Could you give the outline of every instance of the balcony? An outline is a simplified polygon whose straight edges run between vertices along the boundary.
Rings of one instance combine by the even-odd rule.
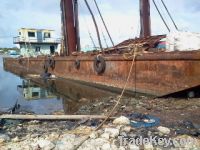
[[[57,38],[45,38],[41,40],[42,39],[32,38],[26,38],[18,36],[13,38],[13,43],[16,44],[28,43],[33,44],[35,43],[40,44],[60,44],[61,43],[61,39]]]

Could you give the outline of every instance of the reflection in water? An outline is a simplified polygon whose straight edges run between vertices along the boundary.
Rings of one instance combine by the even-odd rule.
[[[49,99],[56,98],[56,97],[51,91],[47,89],[47,90],[40,87],[29,80],[23,80],[22,83],[22,85],[18,85],[17,88],[17,89],[23,97],[27,100],[34,100],[45,99]]]
[[[0,112],[7,112],[10,110],[14,110],[15,106],[20,106],[18,111],[21,112],[32,112],[38,114],[50,114],[59,111],[63,112],[66,114],[73,114],[77,112],[79,113],[81,108],[86,105],[89,106],[99,101],[103,98],[116,95],[114,93],[103,90],[76,82],[62,79],[58,78],[53,80],[37,78],[26,79],[22,79],[19,77],[25,74],[19,70],[15,69],[15,75],[11,73],[5,71],[3,68],[2,56],[0,56]]]
[[[116,95],[116,94],[103,90],[93,87],[81,84],[73,81],[61,79],[51,80],[36,79],[32,79],[31,82],[25,82],[25,87],[38,87],[38,86],[42,87],[46,89],[45,93],[47,93],[50,95],[46,95],[46,99],[47,97],[54,95],[52,96],[59,95],[61,100],[62,100],[63,109],[65,114],[73,114],[77,112],[83,105],[91,105],[96,102],[101,101],[101,98],[103,98]],[[32,97],[33,93],[28,94]],[[38,94],[36,95],[40,95],[42,94]],[[40,92],[42,91],[40,90],[39,90]]]

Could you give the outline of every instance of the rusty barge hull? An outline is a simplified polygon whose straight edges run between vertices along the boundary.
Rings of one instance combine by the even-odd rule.
[[[200,51],[191,51],[189,52],[166,52],[150,53],[146,53],[136,58],[129,82],[126,89],[130,91],[149,94],[153,95],[160,96],[176,92],[195,87],[200,85]],[[95,56],[78,56],[56,57],[54,58],[55,62],[55,69],[49,69],[49,73],[50,72],[58,77],[80,81],[87,84],[99,85],[109,87],[123,88],[127,78],[130,68],[132,61],[132,59],[125,60],[123,56],[119,54],[120,55],[107,55],[103,56],[106,62],[106,68],[104,73],[100,75],[97,74],[93,66]],[[41,74],[44,72],[44,68],[45,58],[20,58],[20,60],[15,58],[4,58],[4,66],[5,70],[6,70],[19,75],[22,74]],[[78,70],[75,66],[75,62],[77,59],[80,60],[80,67]]]

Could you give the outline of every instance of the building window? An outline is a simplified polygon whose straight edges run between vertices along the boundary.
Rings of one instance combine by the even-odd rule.
[[[44,34],[44,38],[51,38],[51,34],[49,32],[45,32]]]
[[[19,32],[19,35],[21,35],[21,32]]]
[[[32,92],[32,97],[38,97],[39,96],[39,92]]]
[[[35,37],[35,32],[28,32],[28,37]]]
[[[50,53],[53,55],[55,52],[55,46],[50,46]]]
[[[35,51],[38,52],[40,52],[40,47],[36,47]]]

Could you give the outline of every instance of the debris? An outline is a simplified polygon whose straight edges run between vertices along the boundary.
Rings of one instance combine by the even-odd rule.
[[[157,128],[160,133],[166,135],[168,135],[170,133],[170,129],[165,127],[160,126]]]
[[[42,149],[45,150],[52,150],[55,146],[53,143],[47,140],[42,139],[38,141],[34,144],[33,143],[34,146],[32,147],[37,147],[37,146]]]
[[[129,125],[130,124],[130,120],[126,117],[122,116],[118,118],[116,118],[113,122],[113,124],[118,125]]]
[[[12,138],[12,142],[15,142],[16,143],[20,141],[18,136],[16,137],[13,139]]]
[[[131,126],[123,126],[122,128],[121,126],[120,132],[126,132],[127,133],[131,131]]]
[[[110,137],[114,138],[118,136],[119,134],[119,129],[111,128],[105,128],[105,133],[109,133]]]
[[[144,144],[144,150],[154,150],[154,148],[152,144],[148,143],[149,144]]]
[[[131,144],[129,144],[129,149],[132,150],[140,150],[140,149],[137,145]]]
[[[157,126],[160,124],[160,119],[156,117],[148,115],[146,115],[138,113],[132,113],[134,114],[129,114],[128,117],[130,118],[131,124],[130,122],[131,126],[132,126],[136,128],[146,127],[150,127]]]
[[[2,144],[2,143],[10,141],[10,137],[8,135],[4,134],[0,134],[0,144]]]
[[[92,139],[94,139],[98,138],[98,136],[97,132],[92,132],[90,135],[91,140]]]
[[[109,133],[104,133],[99,137],[109,140],[110,136]]]

